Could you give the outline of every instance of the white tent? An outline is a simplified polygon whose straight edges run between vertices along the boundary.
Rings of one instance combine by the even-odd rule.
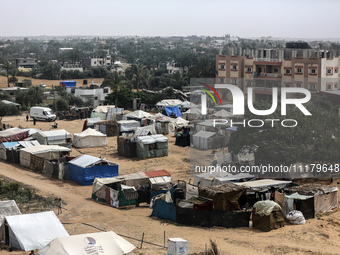
[[[121,255],[128,255],[133,254],[133,250],[135,249],[135,246],[110,230],[109,232],[104,232],[85,234],[71,236],[65,237],[60,237],[55,239],[45,247],[38,252],[39,255],[79,255],[98,254]]]
[[[66,144],[70,141],[71,135],[71,134],[64,129],[58,129],[60,130],[44,131],[39,131],[33,134],[32,137],[33,138],[37,140],[40,144],[51,145],[59,145]]]
[[[219,111],[218,111],[213,114],[213,116],[223,118],[230,118],[234,116],[233,114],[223,109]]]
[[[97,147],[106,146],[107,144],[107,135],[103,134],[102,133],[90,128],[89,128],[84,131],[80,133],[75,133],[73,137],[73,144],[74,146],[79,148],[90,147]]]
[[[5,220],[8,225],[9,236],[9,240],[10,246],[23,250],[27,251],[36,249],[40,249],[46,246],[53,240],[58,237],[64,237],[69,235],[53,211],[51,211],[38,213],[18,215],[6,216]]]
[[[214,137],[215,139],[216,133],[212,132],[204,131],[200,131],[194,135],[193,136],[193,143],[194,147],[196,147],[200,149],[206,150],[214,148],[215,142]]]
[[[155,127],[155,122],[154,124],[142,127],[137,127],[137,129],[135,131],[135,136],[143,136],[151,134],[152,135],[156,135],[157,133]]]
[[[166,99],[164,100],[163,100],[157,103],[156,106],[176,106],[181,104],[182,102],[181,100],[175,99]]]
[[[137,110],[137,111],[132,112],[125,115],[124,115],[123,119],[125,120],[131,118],[136,119],[140,119],[147,118],[152,116],[152,114],[146,112],[141,110]]]
[[[26,167],[30,167],[30,163],[31,155],[32,154],[45,159],[59,159],[60,157],[60,153],[63,152],[71,152],[71,149],[69,148],[56,145],[41,145],[32,147],[25,148],[20,150],[20,163],[21,165]]]

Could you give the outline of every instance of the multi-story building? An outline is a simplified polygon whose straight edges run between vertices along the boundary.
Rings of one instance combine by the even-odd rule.
[[[340,90],[339,85],[339,73],[340,59],[334,51],[309,49],[306,47],[303,49],[296,48],[245,50],[240,49],[241,54],[237,55],[223,55],[221,54],[216,57],[216,67],[217,69],[216,82],[222,84],[224,83],[237,85],[247,94],[247,87],[252,87],[255,99],[265,99],[272,96],[272,87],[292,87],[305,88],[311,91],[312,95],[319,92],[336,91]],[[231,100],[231,94],[224,90],[220,91],[225,102]]]
[[[33,68],[37,63],[37,59],[35,58],[17,58],[16,60],[16,64],[17,68]]]
[[[92,84],[91,86],[87,87],[74,87],[66,88],[67,92],[79,97],[85,102],[89,100],[93,100],[93,106],[95,106],[104,105],[105,97],[111,93],[111,89],[108,87],[101,88],[99,85],[96,85]]]
[[[112,64],[112,60],[111,56],[109,52],[109,50],[107,50],[105,55],[97,58],[90,58],[86,59],[83,61],[84,65],[85,68],[96,67],[104,67],[111,66]]]

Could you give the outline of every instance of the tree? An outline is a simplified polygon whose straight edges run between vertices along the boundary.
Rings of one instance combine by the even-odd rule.
[[[306,116],[297,108],[292,106],[287,113],[287,119],[293,119],[298,122],[297,126],[288,128],[283,127],[277,120],[271,128],[272,122],[264,120],[267,119],[282,119],[279,105],[276,112],[268,116],[262,116],[254,115],[248,112],[244,116],[244,120],[256,119],[260,119],[264,121],[265,125],[257,128],[246,126],[237,126],[238,130],[231,137],[230,141],[227,145],[229,150],[235,154],[247,152],[247,151],[255,153],[256,164],[286,165],[297,163],[331,163],[329,164],[339,163],[340,145],[340,120],[338,116],[330,111],[327,103],[318,100],[307,105],[308,110],[312,113],[312,116]],[[254,104],[255,109],[269,109],[271,106],[267,101]]]
[[[105,78],[101,86],[102,87],[110,87],[113,94],[114,94],[115,100],[115,105],[117,108],[118,104],[118,94],[121,88],[128,84],[124,76],[121,75],[117,72],[113,72],[108,75]]]
[[[6,59],[3,63],[3,68],[5,69],[6,73],[7,80],[8,86],[9,88],[10,86],[10,77],[9,79],[10,72],[12,68],[12,64],[7,60]]]
[[[30,87],[29,89],[25,91],[21,90],[18,91],[16,95],[16,102],[20,104],[22,107],[27,106],[35,106],[42,103],[43,101],[43,91],[40,87],[34,86],[35,87]]]

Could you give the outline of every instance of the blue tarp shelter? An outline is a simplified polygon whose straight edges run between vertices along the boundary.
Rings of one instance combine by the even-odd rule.
[[[66,88],[71,87],[76,87],[76,81],[61,81],[60,84],[61,86]]]
[[[166,112],[167,116],[170,116],[171,113],[175,114],[177,118],[178,117],[182,117],[181,111],[180,111],[178,106],[165,106],[164,108]]]
[[[161,219],[166,219],[176,222],[176,204],[175,204],[172,202],[166,202],[165,200],[157,199],[155,202],[151,216],[154,216]]]
[[[104,159],[84,154],[70,161],[69,162],[69,178],[73,181],[78,183],[82,185],[92,185],[95,178],[106,178],[118,176],[118,164],[108,161]]]

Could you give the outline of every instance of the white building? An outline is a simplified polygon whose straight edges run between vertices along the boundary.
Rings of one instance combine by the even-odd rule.
[[[67,92],[79,97],[85,102],[89,100],[93,100],[93,106],[105,105],[104,104],[104,102],[107,95],[111,93],[111,89],[109,87],[99,88],[101,87],[96,88],[82,87],[76,88],[78,87],[74,87],[72,88],[66,88]]]

